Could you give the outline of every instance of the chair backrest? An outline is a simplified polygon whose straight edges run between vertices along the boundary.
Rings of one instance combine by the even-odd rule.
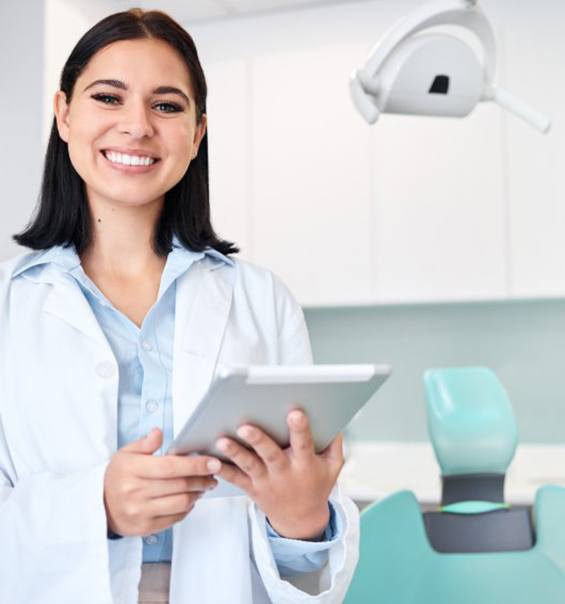
[[[565,600],[565,489],[557,486],[545,486],[538,491],[534,508],[535,523],[537,528],[537,542],[531,550],[516,552],[445,554],[436,552],[428,542],[419,504],[411,491],[401,491],[365,509],[361,516],[361,539],[359,564],[345,600],[347,604],[563,604]]]

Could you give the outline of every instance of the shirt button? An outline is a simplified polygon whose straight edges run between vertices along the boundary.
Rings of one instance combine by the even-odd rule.
[[[145,407],[147,411],[147,412],[152,413],[156,411],[159,407],[159,403],[156,401],[151,399],[147,401]]]
[[[108,378],[113,376],[115,372],[115,368],[113,363],[109,361],[104,361],[96,364],[95,370],[98,376],[104,378]]]
[[[157,535],[153,534],[148,536],[143,539],[146,544],[150,545],[154,545],[158,543],[159,542],[159,538]]]
[[[152,344],[149,341],[145,340],[142,343],[142,345],[143,349],[147,351],[151,351],[153,348]]]

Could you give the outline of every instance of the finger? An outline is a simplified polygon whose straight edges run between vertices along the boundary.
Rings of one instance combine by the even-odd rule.
[[[267,472],[266,467],[258,456],[254,452],[250,451],[241,445],[230,439],[225,437],[218,440],[216,445],[220,451],[247,475],[254,480],[262,478]]]
[[[146,478],[167,479],[194,476],[209,476],[217,473],[221,468],[221,462],[216,458],[204,456],[164,455],[162,456],[139,457],[136,461],[136,466],[134,470],[138,477]]]
[[[126,452],[137,453],[149,455],[153,454],[156,451],[162,446],[163,434],[159,428],[153,428],[147,435],[122,447],[120,450]]]
[[[210,490],[217,486],[218,481],[212,478],[204,477],[185,477],[187,478],[169,479],[155,479],[147,481],[148,486],[146,491],[148,498],[155,498],[170,495],[188,492],[202,492]]]
[[[287,422],[289,427],[289,438],[292,451],[295,456],[300,459],[312,458],[315,454],[314,444],[309,425],[308,419],[305,413],[300,410],[294,410],[288,414]]]
[[[225,480],[247,492],[249,492],[252,486],[252,481],[244,472],[234,465],[228,464],[223,464],[220,473],[217,475]]]
[[[147,513],[150,517],[155,518],[171,515],[186,514],[200,498],[202,493],[191,492],[187,493],[178,494],[152,499],[147,502]]]
[[[289,464],[288,457],[275,441],[263,431],[254,426],[248,425],[243,425],[237,431],[237,435],[251,446],[266,466],[268,470],[277,472],[286,468]]]

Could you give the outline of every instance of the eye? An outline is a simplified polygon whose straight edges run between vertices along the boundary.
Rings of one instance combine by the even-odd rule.
[[[166,113],[170,113],[179,112],[183,110],[179,105],[171,103],[163,102],[155,104],[155,107],[166,107],[170,108],[165,111],[162,112]]]
[[[115,103],[106,102],[105,99],[109,99],[112,101],[119,101],[119,98],[111,95],[105,94],[95,94],[90,97],[94,99],[108,105],[110,104],[114,104]]]

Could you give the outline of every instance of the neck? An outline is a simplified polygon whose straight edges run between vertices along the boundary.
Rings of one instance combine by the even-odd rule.
[[[107,277],[119,279],[135,279],[162,269],[166,261],[166,257],[158,256],[153,246],[156,226],[162,209],[164,199],[142,206],[128,207],[106,203],[90,203],[90,211],[93,228],[91,245],[80,255],[84,269],[92,275],[103,275]]]

